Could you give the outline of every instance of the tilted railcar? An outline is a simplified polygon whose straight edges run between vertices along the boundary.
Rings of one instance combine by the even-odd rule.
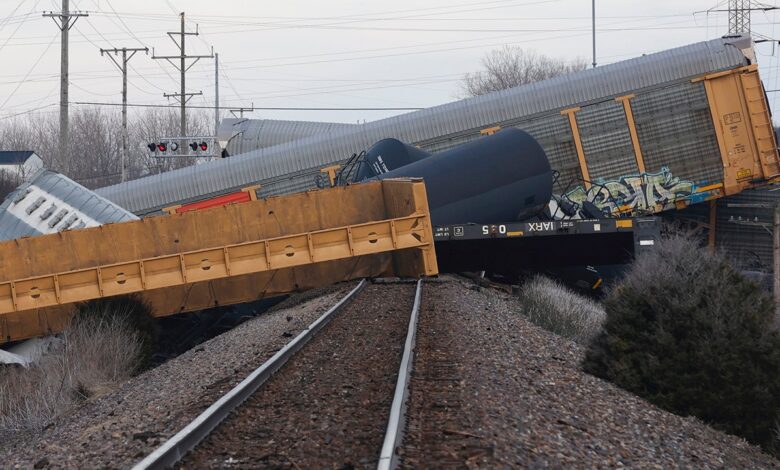
[[[583,217],[568,204],[587,201],[613,213],[653,213],[735,193],[771,180],[780,174],[776,142],[751,40],[743,36],[698,43],[560,77],[360,125],[336,129],[213,162],[100,189],[97,193],[139,215],[157,212],[167,207],[227,194],[258,183],[260,197],[310,190],[322,168],[344,162],[346,157],[390,136],[432,152],[449,149],[501,128],[516,127],[527,131],[541,144],[558,174],[549,207],[551,215],[560,219]],[[237,134],[234,139],[251,139],[250,135]]]

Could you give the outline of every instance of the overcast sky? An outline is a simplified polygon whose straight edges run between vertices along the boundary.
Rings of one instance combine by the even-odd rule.
[[[121,75],[106,57],[100,57],[99,48],[147,46],[159,55],[173,55],[179,51],[165,33],[179,30],[178,12],[186,11],[188,30],[194,32],[197,24],[200,36],[187,36],[187,53],[210,54],[212,46],[220,56],[220,92],[222,105],[268,107],[428,107],[458,99],[462,75],[479,69],[483,54],[506,43],[562,58],[591,60],[591,0],[397,0],[390,2],[347,0],[217,0],[70,0],[71,8],[88,12],[89,17],[79,19],[71,31],[70,80],[71,101],[120,103]],[[59,31],[51,19],[42,17],[43,10],[60,10],[61,0],[0,0],[0,104],[0,119],[21,112],[56,113],[59,96]],[[673,47],[719,37],[727,32],[727,13],[703,12],[718,5],[718,0],[597,0],[597,62],[605,64]],[[167,104],[163,92],[178,92],[178,72],[166,61],[152,60],[150,56],[138,55],[130,62],[129,102],[141,104]],[[402,111],[255,111],[253,117],[347,122],[370,121]],[[187,75],[187,91],[204,93],[190,102],[197,106],[214,106],[214,61],[203,58]],[[770,43],[757,46],[762,75],[767,89],[778,89],[779,54]],[[753,31],[771,37],[775,36],[776,11],[753,13]],[[772,93],[769,97],[777,116],[776,98],[780,93]]]

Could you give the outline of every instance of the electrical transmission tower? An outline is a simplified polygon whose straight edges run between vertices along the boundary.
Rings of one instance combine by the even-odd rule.
[[[751,30],[751,8],[752,0],[729,0],[729,7],[728,11],[729,17],[729,28],[728,32],[730,35],[734,35],[743,33],[750,34]]]
[[[728,35],[752,34],[751,27],[751,11],[770,11],[779,9],[777,7],[759,2],[755,0],[729,0],[728,12],[729,18],[729,28]],[[724,11],[722,10],[708,10],[711,11]],[[758,36],[766,38],[763,34]]]
[[[211,55],[186,55],[185,41],[187,36],[195,36],[200,35],[196,27],[196,32],[186,32],[185,27],[185,13],[181,11],[180,16],[181,27],[179,32],[167,32],[168,35],[177,46],[179,50],[179,55],[161,56],[156,56],[153,49],[152,58],[158,60],[166,60],[175,68],[180,72],[180,93],[164,93],[164,97],[177,99],[180,104],[180,135],[183,139],[187,135],[186,122],[186,104],[193,96],[202,95],[202,91],[195,93],[187,93],[185,88],[186,72],[196,63],[202,58],[214,58],[213,51]],[[191,63],[187,64],[188,59],[195,59]],[[175,36],[180,36],[177,42]],[[178,65],[175,60],[179,61]]]
[[[60,151],[64,161],[68,157],[69,151],[69,142],[68,95],[69,73],[68,52],[69,32],[79,17],[88,16],[86,12],[71,12],[69,8],[69,0],[62,0],[62,11],[58,12],[48,11],[43,13],[43,17],[51,17],[61,32],[61,48],[60,101],[60,134],[59,143]]]
[[[128,48],[99,49],[102,57],[105,53],[121,72],[123,77],[122,94],[122,126],[123,131],[122,136],[121,175],[121,182],[126,181],[126,164],[128,160],[128,145],[127,110],[127,65],[130,59],[138,52],[142,51],[148,54],[148,48]],[[121,58],[118,57],[121,52]]]

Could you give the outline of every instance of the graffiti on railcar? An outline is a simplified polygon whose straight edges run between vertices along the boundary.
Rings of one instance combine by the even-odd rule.
[[[594,182],[588,190],[581,185],[561,195],[554,195],[549,204],[550,215],[556,219],[573,219],[594,218],[600,214],[613,215],[626,212],[636,214],[656,212],[673,208],[676,200],[696,197],[697,186],[694,182],[675,177],[668,168],[664,167],[657,173],[648,173],[626,176],[614,180]]]

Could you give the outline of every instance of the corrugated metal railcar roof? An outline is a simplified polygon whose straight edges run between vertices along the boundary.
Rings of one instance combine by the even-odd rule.
[[[91,227],[104,224],[138,219],[138,217],[59,173],[41,169],[6,198],[0,206],[0,240],[8,240],[78,228]]]
[[[354,128],[356,124],[321,122],[260,119],[232,118],[226,118],[221,121],[218,131],[218,140],[228,142],[226,148],[231,155],[236,155],[316,135],[330,134]]]
[[[255,183],[273,180],[288,174],[325,166],[342,160],[384,138],[393,137],[408,142],[417,142],[522,117],[552,112],[572,106],[595,102],[642,89],[659,87],[672,82],[748,64],[750,60],[735,42],[747,48],[748,38],[711,40],[640,57],[576,73],[377,121],[332,134],[309,137],[203,165],[194,166],[100,189],[98,193],[137,214],[148,213],[170,205],[222,193]]]

